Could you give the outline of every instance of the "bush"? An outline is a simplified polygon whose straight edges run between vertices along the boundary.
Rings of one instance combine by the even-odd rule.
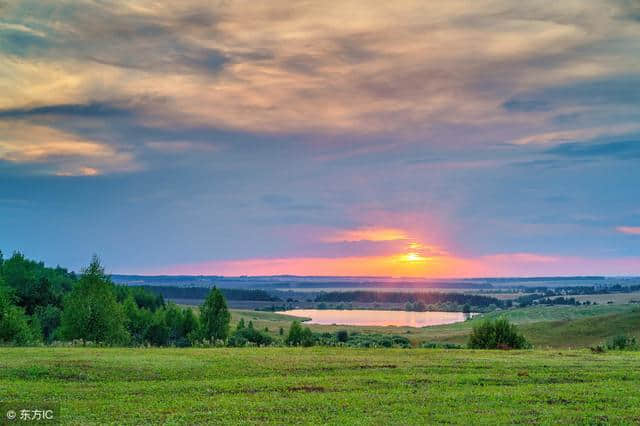
[[[351,335],[346,343],[347,346],[356,347],[373,348],[380,347],[389,348],[393,347],[406,348],[410,348],[410,342],[405,336],[382,334],[368,334],[352,333]]]
[[[469,340],[468,347],[474,349],[523,349],[531,347],[530,343],[526,340],[524,336],[518,332],[516,326],[512,324],[505,318],[501,318],[494,320],[485,320],[479,325],[474,327]]]
[[[464,349],[464,346],[462,345],[452,343],[432,342],[425,342],[420,345],[421,348],[443,349]]]
[[[273,340],[269,335],[263,332],[256,330],[252,327],[244,327],[236,330],[229,339],[228,346],[246,346],[248,342],[260,346],[266,346],[271,344]]]
[[[639,350],[640,348],[637,342],[635,337],[629,337],[625,335],[620,335],[615,337],[610,341],[606,345],[607,349],[612,350]]]
[[[336,340],[339,342],[347,342],[349,335],[347,330],[340,330],[336,332]]]
[[[304,346],[306,347],[315,345],[315,338],[311,330],[307,327],[303,328],[298,321],[293,321],[291,326],[289,330],[289,333],[285,341],[286,344],[290,346]]]

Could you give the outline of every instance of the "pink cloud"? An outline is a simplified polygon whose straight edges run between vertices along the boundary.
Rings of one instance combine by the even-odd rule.
[[[640,235],[640,226],[620,226],[616,228],[617,231],[621,233],[633,235]]]

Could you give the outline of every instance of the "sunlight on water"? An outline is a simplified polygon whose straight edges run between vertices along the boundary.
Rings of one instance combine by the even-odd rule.
[[[313,324],[330,325],[332,324],[366,326],[401,326],[422,327],[436,325],[449,324],[463,321],[476,314],[467,314],[459,312],[416,312],[400,311],[378,310],[336,310],[296,309],[282,312],[282,313],[300,317],[312,318],[306,323]]]

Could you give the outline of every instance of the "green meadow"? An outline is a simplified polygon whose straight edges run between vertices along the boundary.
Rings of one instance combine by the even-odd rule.
[[[35,401],[59,404],[63,424],[197,424],[208,423],[231,424],[427,424],[432,423],[477,424],[537,423],[544,424],[637,424],[640,420],[640,353],[615,351],[596,353],[586,350],[479,351],[474,350],[313,348],[155,348],[143,349],[121,348],[48,348],[0,348],[0,392],[3,400]]]

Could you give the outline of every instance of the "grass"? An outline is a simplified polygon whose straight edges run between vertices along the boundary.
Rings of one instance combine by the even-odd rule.
[[[640,308],[636,305],[597,305],[595,306],[538,306],[493,312],[464,322],[445,325],[419,328],[409,327],[346,326],[336,325],[308,325],[312,330],[318,332],[335,332],[339,330],[347,330],[351,332],[399,334],[408,338],[416,346],[423,342],[437,342],[466,343],[472,328],[485,318],[493,318],[504,316],[517,325],[531,343],[540,348],[555,348],[586,347],[598,344],[616,335],[625,333],[640,338]],[[292,320],[298,318],[270,312],[242,311],[232,311],[232,328],[241,317],[247,322],[252,320],[256,328],[263,330],[266,326],[272,336],[277,336],[280,326],[287,332]]]
[[[184,424],[220,423],[231,424],[424,424],[449,422],[459,424],[512,424],[517,423],[570,424],[637,423],[640,419],[640,393],[636,392],[640,376],[640,352],[612,352],[593,354],[586,350],[489,351],[413,349],[361,349],[317,347],[309,348],[160,349],[49,348],[0,348],[0,395],[2,400],[36,401],[60,404],[63,424],[146,424],[155,423]]]

